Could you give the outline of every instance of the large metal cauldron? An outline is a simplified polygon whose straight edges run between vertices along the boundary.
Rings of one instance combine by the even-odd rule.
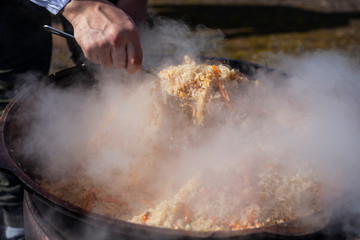
[[[183,231],[146,226],[130,223],[87,212],[75,206],[56,197],[43,189],[34,180],[46,169],[41,169],[36,165],[23,160],[16,151],[16,146],[21,143],[21,134],[31,122],[21,125],[18,120],[23,113],[25,109],[32,106],[32,102],[37,93],[36,83],[33,86],[20,92],[5,109],[0,122],[1,133],[0,138],[0,168],[16,176],[24,186],[32,203],[39,210],[39,214],[59,233],[66,239],[184,239],[297,239],[307,239],[311,236],[318,236],[319,232],[327,223],[330,216],[323,211],[298,220],[261,228],[230,232],[195,232]],[[52,75],[42,80],[63,88],[75,85],[79,87],[88,87],[97,83],[87,66],[77,66]],[[267,71],[271,74],[279,74],[272,70],[261,66],[247,62],[223,59],[215,59],[238,69],[250,78],[259,69]],[[310,224],[303,220],[307,218],[312,220]]]

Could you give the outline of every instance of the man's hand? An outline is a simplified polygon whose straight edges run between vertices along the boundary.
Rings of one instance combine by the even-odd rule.
[[[133,73],[139,70],[142,63],[142,51],[138,33],[135,25],[132,19],[121,9],[105,0],[72,0],[62,9],[62,14],[72,25],[74,29],[74,35],[76,40],[80,46],[86,58],[96,64],[101,64],[104,68],[114,67],[120,69],[126,69],[129,73]]]

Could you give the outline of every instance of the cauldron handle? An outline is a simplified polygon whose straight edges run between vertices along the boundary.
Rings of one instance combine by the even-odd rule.
[[[13,176],[18,179],[20,184],[29,192],[33,192],[33,184],[32,186],[30,177],[25,174],[12,158],[6,146],[5,137],[5,125],[7,108],[10,106],[8,105],[1,116],[0,121],[0,171],[3,172],[7,173]]]
[[[6,172],[16,176],[16,168],[14,165],[14,163],[11,158],[5,143],[4,131],[5,131],[4,127],[5,119],[5,114],[6,109],[5,109],[0,119],[0,170],[2,171],[6,171]]]
[[[2,171],[10,174],[14,176],[22,182],[25,183],[24,180],[24,174],[21,169],[17,164],[12,157],[6,144],[6,135],[8,130],[6,126],[7,121],[9,121],[9,115],[10,109],[14,107],[15,101],[18,97],[19,99],[25,91],[21,91],[14,99],[7,104],[0,117],[0,171]]]

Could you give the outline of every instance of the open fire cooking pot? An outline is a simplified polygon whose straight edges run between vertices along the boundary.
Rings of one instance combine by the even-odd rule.
[[[218,232],[195,232],[161,228],[136,224],[107,217],[86,211],[58,198],[38,185],[35,180],[41,176],[41,172],[46,171],[35,164],[30,164],[22,159],[16,151],[16,146],[21,143],[23,133],[27,126],[21,125],[18,120],[26,108],[31,108],[32,99],[36,96],[37,87],[35,83],[32,86],[20,92],[5,109],[1,117],[0,124],[1,131],[0,136],[0,168],[18,178],[24,187],[41,216],[48,221],[51,226],[66,239],[185,239],[287,239],[292,238],[297,239],[316,234],[328,223],[329,213],[321,212],[296,220],[270,226],[238,231]],[[76,66],[51,75],[41,80],[62,88],[76,85],[82,87],[93,86],[97,82],[88,66]],[[215,58],[219,61],[239,70],[250,78],[260,69],[272,74],[279,74],[271,69],[248,62]],[[284,76],[283,72],[279,75]]]

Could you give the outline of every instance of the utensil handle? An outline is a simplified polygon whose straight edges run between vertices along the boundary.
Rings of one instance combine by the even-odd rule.
[[[45,30],[50,33],[52,33],[59,36],[74,40],[75,39],[74,36],[70,34],[59,30],[48,25],[43,25],[44,30]]]

